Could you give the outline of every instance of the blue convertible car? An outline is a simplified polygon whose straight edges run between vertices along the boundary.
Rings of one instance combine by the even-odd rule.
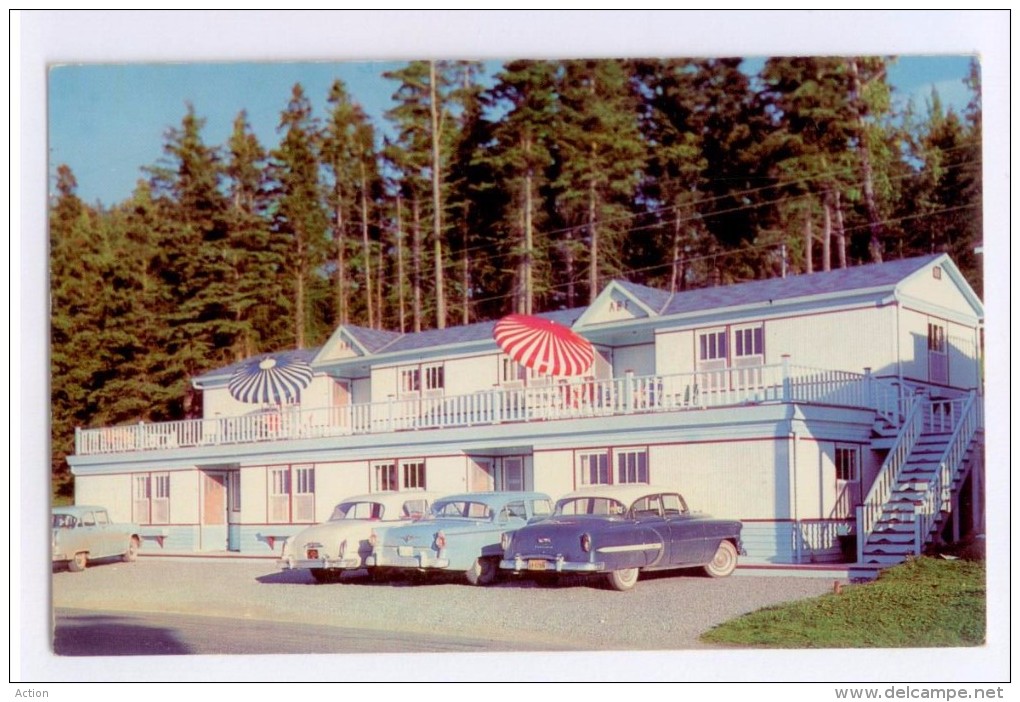
[[[366,563],[375,578],[383,576],[391,569],[412,570],[422,572],[440,570],[464,573],[471,584],[484,585],[491,583],[499,573],[499,564],[502,554],[501,538],[505,534],[525,526],[531,521],[549,516],[552,511],[552,501],[548,495],[536,492],[511,491],[471,493],[447,496],[434,502],[430,515],[415,523],[388,529],[382,534],[372,537],[374,548]]]
[[[742,525],[739,521],[714,519],[690,513],[681,495],[673,489],[644,485],[623,485],[590,488],[567,494],[558,501],[553,516],[539,523],[522,528],[504,538],[504,552],[500,567],[519,573],[550,574],[575,573],[601,574],[614,590],[628,590],[636,584],[639,571],[694,567],[702,567],[712,577],[724,577],[734,572],[741,547],[740,537]]]

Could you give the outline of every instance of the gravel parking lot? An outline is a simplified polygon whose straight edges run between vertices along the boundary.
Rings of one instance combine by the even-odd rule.
[[[317,584],[304,572],[280,571],[271,560],[234,560],[143,558],[135,563],[95,564],[83,573],[53,572],[52,595],[54,607],[139,612],[159,612],[326,625],[387,632],[434,633],[547,646],[552,650],[665,650],[709,648],[697,640],[701,633],[730,618],[770,605],[832,592],[832,579],[738,575],[718,580],[683,571],[643,575],[635,590],[621,593],[604,589],[591,579],[546,586],[527,580],[511,579],[486,588],[468,586],[458,578],[443,576],[426,580],[402,578],[375,584],[362,571],[350,573],[338,584]]]

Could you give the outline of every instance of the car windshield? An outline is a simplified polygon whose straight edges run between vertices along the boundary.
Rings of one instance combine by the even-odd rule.
[[[557,504],[555,514],[564,516],[587,515],[594,515],[611,516],[622,515],[626,510],[625,505],[617,500],[605,497],[577,497],[560,500]]]
[[[76,520],[74,516],[69,514],[52,514],[52,528],[74,528],[76,524]]]
[[[367,501],[358,501],[356,502],[344,502],[337,505],[328,521],[338,521],[356,519],[382,519],[385,512],[385,506],[377,502]]]
[[[490,519],[492,515],[492,511],[490,507],[483,503],[471,501],[459,500],[457,501],[439,502],[434,505],[432,513],[434,517],[449,518]]]

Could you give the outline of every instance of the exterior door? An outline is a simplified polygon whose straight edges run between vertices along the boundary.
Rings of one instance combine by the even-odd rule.
[[[493,461],[490,459],[470,459],[469,466],[469,490],[472,492],[478,492],[493,490]]]
[[[226,473],[227,493],[227,517],[228,525],[227,548],[231,551],[240,551],[241,495],[240,470],[232,470]]]
[[[226,550],[228,546],[227,491],[227,473],[222,471],[202,473],[202,511],[200,549],[204,551]]]
[[[504,491],[517,491],[525,489],[524,480],[523,460],[519,457],[508,457],[502,459],[502,464],[501,479],[497,489]]]
[[[835,451],[835,502],[833,512],[833,518],[851,518],[855,513],[855,509],[861,500],[860,475],[860,452],[857,446],[836,446]]]

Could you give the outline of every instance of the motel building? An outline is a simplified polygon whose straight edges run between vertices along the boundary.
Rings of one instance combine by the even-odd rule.
[[[875,566],[900,562],[931,540],[983,531],[982,303],[947,255],[934,255],[817,273],[672,293],[619,280],[610,281],[591,306],[537,315],[568,327],[593,345],[596,360],[585,375],[561,378],[535,373],[508,357],[493,339],[494,321],[406,334],[341,325],[322,347],[271,354],[277,363],[307,362],[313,374],[296,398],[277,404],[242,403],[227,387],[241,363],[214,370],[192,380],[203,396],[203,419],[78,429],[71,465],[77,502],[106,505],[114,520],[142,524],[145,553],[236,553],[259,556],[278,554],[285,537],[329,517],[335,504],[347,496],[389,490],[469,491],[536,490],[556,497],[593,484],[651,483],[678,487],[693,511],[742,520],[746,566],[855,562]]]

